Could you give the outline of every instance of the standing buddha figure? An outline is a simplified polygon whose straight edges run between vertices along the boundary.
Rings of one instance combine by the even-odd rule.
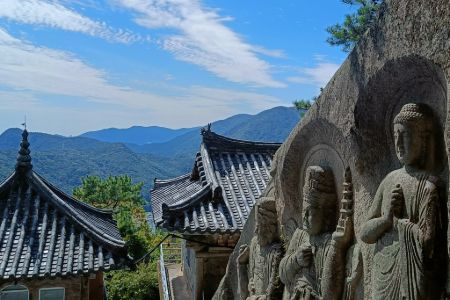
[[[441,295],[446,273],[441,266],[445,268],[446,256],[446,225],[447,212],[439,178],[432,175],[432,170],[434,166],[435,152],[433,117],[429,108],[422,104],[405,104],[394,120],[394,137],[396,154],[403,167],[388,174],[381,183],[377,191],[368,215],[368,220],[361,228],[361,240],[366,243],[375,245],[371,276],[372,284],[371,288],[372,294],[371,299],[406,299],[410,300],[419,299],[438,299]]]

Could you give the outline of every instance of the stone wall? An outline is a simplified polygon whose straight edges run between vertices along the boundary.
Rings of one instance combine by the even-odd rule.
[[[186,279],[187,283],[192,295],[195,295],[197,290],[196,282],[197,274],[197,263],[195,255],[195,251],[191,248],[186,247],[186,242],[184,239],[182,242],[182,256],[183,262],[182,264],[183,274]]]
[[[422,103],[432,110],[434,144],[427,149],[434,152],[423,169],[424,174],[434,175],[439,183],[440,199],[444,199],[444,206],[438,209],[439,220],[433,220],[445,226],[445,235],[449,236],[448,223],[447,197],[449,173],[448,160],[449,147],[448,80],[450,76],[450,5],[448,0],[417,1],[413,0],[387,0],[383,5],[376,25],[368,31],[327,85],[317,101],[293,131],[275,155],[272,173],[272,194],[276,203],[281,236],[287,251],[297,229],[303,228],[303,210],[305,179],[309,166],[320,166],[332,172],[337,198],[336,213],[341,205],[345,168],[349,168],[351,175],[352,193],[353,247],[361,248],[363,277],[353,298],[371,299],[373,283],[372,272],[376,245],[361,241],[362,231],[369,218],[369,212],[375,204],[374,199],[382,181],[389,173],[403,167],[397,156],[394,140],[394,118],[406,103]],[[250,218],[229,261],[227,273],[215,295],[215,299],[240,299],[237,281],[236,262],[240,244],[249,244],[253,234],[254,226]],[[440,264],[447,266],[447,258],[440,258]],[[411,299],[429,298],[416,296]],[[440,277],[444,278],[448,275],[441,273]],[[439,247],[448,247],[441,243]],[[333,295],[338,299],[344,297]]]

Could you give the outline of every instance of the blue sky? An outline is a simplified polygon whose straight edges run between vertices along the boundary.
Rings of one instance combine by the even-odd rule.
[[[0,131],[21,125],[25,114],[30,130],[67,135],[76,135],[85,131],[112,127],[125,128],[134,125],[157,125],[174,128],[195,126],[240,113],[254,113],[279,105],[289,106],[294,99],[314,97],[329,80],[347,55],[338,48],[329,46],[326,42],[327,34],[324,28],[343,20],[344,15],[356,9],[337,0],[280,0],[276,1],[198,0],[0,0]]]

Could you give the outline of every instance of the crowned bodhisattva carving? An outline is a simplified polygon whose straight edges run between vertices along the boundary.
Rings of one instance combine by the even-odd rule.
[[[285,256],[280,263],[280,277],[285,286],[283,299],[341,299],[344,289],[344,280],[346,276],[346,256],[353,237],[352,198],[351,192],[344,194],[340,217],[336,225],[337,198],[334,180],[331,170],[318,166],[307,167],[303,192],[303,227],[296,230],[290,242]]]
[[[434,153],[434,139],[433,116],[429,108],[422,104],[405,104],[394,120],[394,129],[395,149],[397,156],[403,167],[388,174],[379,186],[369,212],[367,221],[361,228],[361,240],[366,243],[375,245],[371,274],[371,299],[377,300],[382,299],[440,299],[445,278],[446,254],[446,217],[447,211],[444,198],[441,192],[439,179],[433,175]]]

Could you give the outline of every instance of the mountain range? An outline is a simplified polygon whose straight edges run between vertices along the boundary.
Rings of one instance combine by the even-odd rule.
[[[300,116],[299,112],[294,108],[290,107],[275,107],[255,115],[243,114],[239,114],[223,120],[216,121],[211,124],[212,131],[225,136],[238,139],[268,142],[283,142],[287,137],[292,129],[299,120]],[[190,131],[164,143],[158,143],[143,145],[128,145],[129,148],[138,153],[149,153],[157,155],[171,156],[178,155],[194,155],[198,150],[201,140],[200,130],[196,129]]]
[[[111,128],[95,131],[91,131],[81,134],[80,137],[85,137],[107,142],[119,142],[140,145],[155,143],[164,143],[185,133],[200,128],[200,127],[189,128],[173,129],[157,126],[151,126],[147,127],[139,126],[134,126],[126,129]]]
[[[136,182],[144,181],[144,189],[143,194],[147,198],[155,177],[163,179],[178,176],[191,170],[194,160],[194,156],[201,142],[200,127],[177,129],[171,129],[155,126],[146,127],[136,126],[126,129],[106,129],[84,133],[77,137],[68,137],[37,132],[31,132],[29,136],[30,147],[34,170],[70,194],[73,188],[81,184],[81,178],[88,175],[97,175],[103,177],[113,175],[128,174]],[[212,123],[211,127],[214,132],[233,138],[272,142],[282,142],[288,135],[300,118],[299,112],[293,108],[283,107],[276,107],[254,115],[240,114]],[[7,130],[0,135],[0,178],[5,178],[13,171],[21,136],[22,129],[13,128]]]

